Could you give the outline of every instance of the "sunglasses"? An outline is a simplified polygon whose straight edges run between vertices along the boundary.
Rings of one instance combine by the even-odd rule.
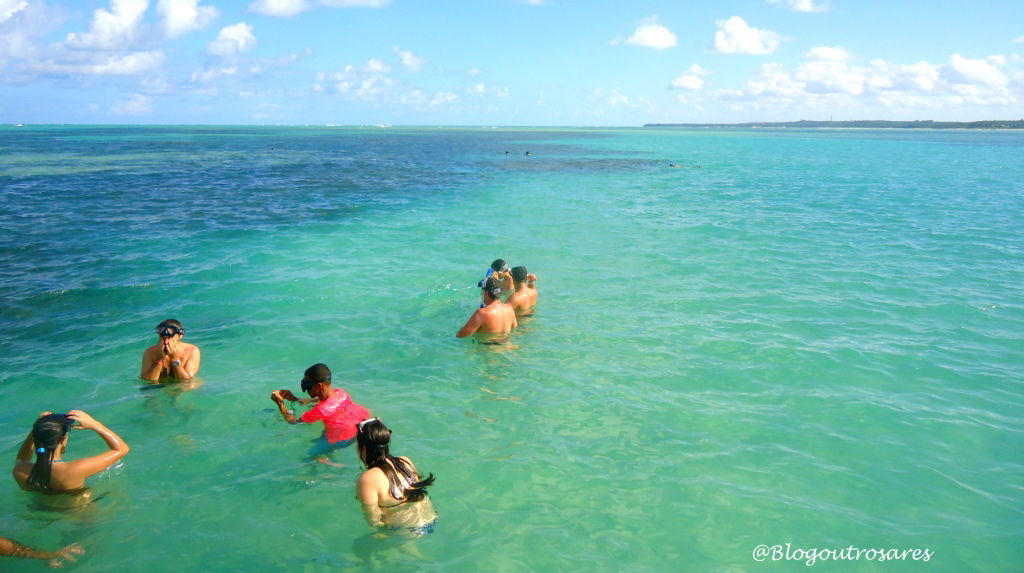
[[[155,331],[162,337],[171,337],[178,334],[182,334],[185,332],[183,330],[175,326],[171,325],[162,325],[156,327]]]
[[[357,423],[357,431],[362,433],[365,425],[371,422],[380,422],[379,418],[375,417],[367,419]]]

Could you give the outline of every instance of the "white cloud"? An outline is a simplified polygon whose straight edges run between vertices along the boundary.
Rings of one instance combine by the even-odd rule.
[[[940,76],[940,67],[926,62],[920,62],[916,64],[897,64],[875,59],[871,64],[868,74],[868,86],[875,90],[901,91],[908,92],[930,92],[936,89],[939,84]]]
[[[853,56],[843,48],[839,46],[822,46],[813,48],[806,53],[804,57],[805,60],[816,61],[849,62],[853,60]]]
[[[770,54],[776,50],[781,40],[780,35],[772,31],[750,27],[741,17],[733,16],[727,20],[715,22],[719,28],[715,36],[715,51],[728,54],[750,54],[759,55]]]
[[[422,90],[414,89],[402,95],[399,99],[400,103],[421,112],[429,112],[436,111],[445,106],[458,103],[460,100],[456,94],[451,92],[438,92],[430,99]]]
[[[129,99],[114,103],[110,109],[110,113],[116,115],[140,115],[152,113],[152,98],[141,94],[133,94]]]
[[[698,91],[703,89],[704,81],[701,77],[694,75],[681,75],[673,80],[671,84],[674,88],[691,90],[692,91]]]
[[[1024,36],[1019,36],[1012,41],[1015,43],[1017,43],[1024,44]]]
[[[267,16],[288,18],[319,6],[339,8],[355,8],[359,7],[370,8],[379,8],[389,5],[392,0],[257,0],[249,4],[248,11]]]
[[[291,17],[296,15],[311,8],[311,4],[305,0],[259,0],[250,4],[248,9],[252,12],[267,16],[280,17]]]
[[[950,64],[943,69],[943,77],[954,84],[982,84],[990,86],[1005,86],[1008,82],[1008,78],[992,63],[993,57],[989,61],[968,59],[954,53],[950,59]],[[1006,61],[1000,57],[993,58],[995,62]]]
[[[784,4],[789,7],[792,11],[810,13],[827,11],[827,7],[816,3],[815,0],[767,0],[772,4]]]
[[[376,74],[386,74],[391,71],[391,67],[381,61],[377,59],[370,59],[367,63],[367,68],[371,73]]]
[[[703,89],[704,85],[704,81],[702,77],[709,74],[709,72],[697,64],[693,64],[689,69],[678,77],[672,80],[671,85],[673,88],[682,89],[693,91],[699,91]]]
[[[355,100],[366,101],[376,101],[390,97],[398,83],[387,75],[391,68],[379,60],[370,58],[365,65],[359,67],[348,64],[341,72],[319,72],[313,87],[314,91],[325,93],[335,93]]]
[[[763,64],[758,75],[747,81],[747,93],[756,96],[782,96],[787,97],[800,95],[804,93],[804,87],[793,79],[783,64],[773,63]]]
[[[858,95],[864,92],[867,79],[862,71],[850,68],[845,62],[837,61],[811,61],[799,66],[796,76],[799,81],[803,83],[804,89],[809,93],[843,93]]]
[[[111,50],[123,49],[134,41],[139,25],[149,4],[148,0],[112,0],[110,11],[98,9],[93,12],[93,18],[88,32],[68,34],[66,41],[68,46],[80,49]]]
[[[651,48],[660,51],[677,46],[677,37],[666,27],[654,22],[639,25],[631,36],[626,41],[627,44],[643,47]]]
[[[0,0],[0,25],[12,18],[18,13],[22,11],[30,5],[26,0]]]
[[[147,72],[161,65],[164,60],[164,55],[161,50],[146,52],[135,52],[122,55],[85,54],[76,61],[61,61],[49,60],[34,64],[33,71],[40,73],[54,75],[73,75],[77,74],[94,75],[129,76]]]
[[[156,11],[164,19],[163,24],[168,37],[175,37],[190,31],[203,28],[210,24],[219,15],[219,11],[214,6],[198,6],[200,0],[159,0]]]
[[[162,50],[138,51],[135,46],[146,40],[142,19],[149,5],[148,0],[113,0],[109,9],[98,9],[93,12],[88,31],[67,34],[64,42],[45,46],[43,39],[46,32],[56,27],[63,18],[61,10],[50,10],[44,2],[30,3],[23,8],[18,1],[0,0],[0,12],[11,16],[0,24],[0,70],[10,62],[18,66],[12,71],[3,70],[4,81],[24,83],[30,82],[41,76],[129,76],[149,73],[163,64],[165,56]]]
[[[190,79],[192,83],[208,83],[220,77],[227,76],[234,76],[237,72],[237,67],[221,67],[219,68],[210,68],[199,71],[193,72]]]
[[[60,18],[52,13],[44,3],[30,3],[23,0],[0,0],[0,77],[5,81],[20,81],[27,78],[16,79],[3,70],[8,61],[20,61],[38,56],[38,45],[50,29],[55,28]]]
[[[413,72],[419,72],[423,64],[423,60],[414,55],[411,51],[403,51],[397,46],[393,47],[393,52],[397,54],[401,60],[402,64],[409,70]]]
[[[252,31],[252,27],[246,23],[242,22],[221,29],[216,39],[208,45],[208,53],[219,56],[231,56],[251,50],[256,47],[256,39]]]

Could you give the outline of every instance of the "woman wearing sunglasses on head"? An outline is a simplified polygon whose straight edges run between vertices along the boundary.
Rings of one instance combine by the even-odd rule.
[[[200,366],[200,352],[197,346],[182,341],[185,331],[181,323],[174,319],[167,319],[160,323],[155,329],[159,337],[159,342],[145,350],[142,359],[140,378],[144,380],[155,382],[165,379],[189,380],[197,376]]]
[[[434,483],[433,473],[422,479],[409,458],[391,456],[389,450],[391,431],[378,418],[370,418],[359,423],[357,437],[358,455],[367,469],[357,479],[357,495],[362,505],[365,518],[371,526],[382,527],[412,535],[425,535],[432,532],[437,520],[437,515],[427,494],[426,488]]]
[[[73,409],[66,414],[54,414],[44,411],[35,422],[32,429],[19,450],[12,476],[23,490],[52,494],[76,494],[85,492],[85,479],[107,469],[129,453],[130,448],[118,435],[83,411]],[[89,429],[95,431],[106,443],[109,450],[96,456],[67,461],[62,459],[68,443],[68,430],[73,427],[80,430]]]

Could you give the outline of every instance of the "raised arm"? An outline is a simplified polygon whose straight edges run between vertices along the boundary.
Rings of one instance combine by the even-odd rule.
[[[170,366],[171,372],[175,378],[186,380],[191,379],[198,375],[201,359],[200,349],[193,345],[191,353],[184,359],[178,359],[179,364],[175,365],[175,359],[180,353],[172,354]]]
[[[139,377],[144,380],[151,381],[158,381],[161,373],[163,356],[157,349],[149,348],[144,353],[142,359],[142,363]]]
[[[85,412],[78,410],[70,410],[67,415],[78,424],[72,428],[79,429],[90,429],[96,432],[106,443],[110,449],[106,452],[96,456],[68,462],[69,469],[78,477],[85,478],[96,474],[108,468],[129,453],[130,449],[123,439],[111,430]]]
[[[34,441],[32,435],[32,430],[30,430],[25,440],[19,449],[17,455],[16,462],[32,462],[34,459]],[[51,414],[53,412],[45,411],[39,415],[37,419]]]

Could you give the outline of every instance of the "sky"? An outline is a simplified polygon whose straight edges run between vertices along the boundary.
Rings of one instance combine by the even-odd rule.
[[[637,126],[649,123],[727,123],[765,121],[887,119],[961,121],[1024,118],[1024,7],[1019,0],[745,0],[0,0],[0,123],[155,124],[578,126]]]

